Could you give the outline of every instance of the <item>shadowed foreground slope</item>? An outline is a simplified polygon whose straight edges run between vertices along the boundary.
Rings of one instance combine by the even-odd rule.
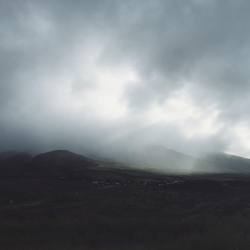
[[[250,177],[245,175],[219,174],[215,175],[175,176],[161,175],[123,169],[114,169],[97,167],[101,163],[66,151],[55,151],[26,160],[18,171],[6,174],[6,162],[0,164],[2,173],[0,180],[0,249],[58,249],[62,250],[71,249],[122,249],[140,250],[145,249],[174,249],[178,250],[189,249],[250,249]]]

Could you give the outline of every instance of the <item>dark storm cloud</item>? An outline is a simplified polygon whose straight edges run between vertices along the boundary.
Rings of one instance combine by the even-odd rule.
[[[118,39],[114,41],[111,46],[111,52],[114,46],[119,46],[117,50],[122,58],[124,50],[135,62],[144,78],[144,90],[135,88],[135,92],[148,92],[151,88],[152,98],[160,98],[164,96],[171,90],[179,87],[187,81],[189,81],[198,89],[203,88],[209,95],[208,99],[215,97],[215,101],[221,103],[225,102],[227,103],[232,100],[238,102],[241,95],[249,90],[249,71],[247,70],[249,63],[249,31],[248,29],[250,4],[246,1],[161,1],[156,4],[156,10],[152,8],[154,14],[148,15],[150,9],[133,23],[117,35]],[[145,95],[147,99],[149,95]]]
[[[98,151],[105,146],[121,144],[122,151],[130,142],[136,145],[139,140],[142,146],[150,143],[163,145],[184,151],[190,147],[192,151],[219,150],[227,150],[235,138],[233,129],[243,123],[247,125],[250,121],[248,113],[250,92],[249,87],[250,46],[249,17],[250,5],[248,1],[220,0],[166,0],[145,1],[95,0],[75,1],[57,0],[15,0],[11,1],[1,0],[0,5],[0,121],[1,150],[13,147],[42,150],[60,147],[66,147],[81,151]],[[127,110],[126,116],[120,119],[112,119],[102,114],[101,118],[93,113],[94,106],[88,107],[89,97],[85,91],[98,86],[99,68],[111,70],[117,68],[132,68],[137,77],[129,82],[122,91],[122,104]],[[176,93],[185,88],[192,101],[192,109],[198,108],[194,120],[183,120],[182,124],[156,120],[153,115],[150,124],[144,115],[155,105],[162,107]],[[205,118],[201,111],[208,112],[208,107],[214,107],[218,113],[213,126],[224,127],[212,133],[206,131],[195,137],[186,136],[182,129],[188,131],[190,126],[195,125]],[[95,109],[100,112],[101,103]],[[98,68],[93,71],[92,64]],[[110,107],[116,106],[111,102]],[[81,104],[85,99],[87,103]]]

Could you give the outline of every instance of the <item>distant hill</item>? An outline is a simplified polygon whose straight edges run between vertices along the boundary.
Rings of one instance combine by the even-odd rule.
[[[233,155],[221,153],[215,153],[217,154],[212,154],[208,155],[201,159],[196,162],[196,165],[195,169],[199,171],[205,172],[216,173],[250,173],[250,159],[245,158]]]
[[[0,177],[9,176],[36,176],[70,178],[101,178],[104,176],[115,176],[132,175],[141,176],[151,172],[158,172],[165,174],[220,173],[229,173],[250,174],[250,159],[240,157],[221,153],[211,154],[199,159],[159,146],[151,146],[141,150],[134,151],[131,155],[127,164],[105,160],[92,159],[66,150],[57,150],[40,154],[34,157],[27,153],[17,152],[6,152],[0,153]]]
[[[88,168],[91,168],[97,166],[97,163],[93,160],[78,154],[65,150],[57,150],[53,151],[41,154],[38,155],[33,158],[31,163],[32,167],[32,172],[41,175],[62,175],[77,174],[77,172],[85,170]]]
[[[154,145],[156,146],[150,146],[140,149],[132,151],[129,160],[132,165],[138,166],[139,168],[152,170],[165,173],[173,173],[180,174],[185,173],[189,174],[196,173],[241,173],[246,174],[250,173],[250,159],[245,158],[233,155],[222,153],[216,153],[207,155],[203,157],[197,158],[166,148],[162,146]]]
[[[94,161],[88,158],[78,154],[65,150],[57,150],[49,152],[48,152],[35,156],[32,160],[32,164],[43,167],[51,167],[55,168],[58,167],[62,167],[73,166],[81,168],[84,167],[93,166]]]
[[[133,164],[142,168],[149,169],[162,172],[179,173],[183,173],[190,172],[195,164],[196,160],[194,157],[185,154],[160,146],[154,145],[156,146],[150,146],[134,151],[131,155],[130,160]]]

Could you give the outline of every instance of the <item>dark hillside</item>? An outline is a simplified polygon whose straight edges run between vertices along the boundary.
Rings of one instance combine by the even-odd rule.
[[[0,181],[0,248],[6,250],[34,249],[43,250],[51,249],[55,250],[108,250],[124,249],[139,250],[163,250],[167,249],[180,250],[205,250],[222,249],[233,250],[237,249],[248,250],[250,246],[250,176],[237,174],[163,175],[129,169],[115,169],[109,166],[108,162],[95,161],[67,151],[53,151],[32,158],[24,154],[4,156],[1,161],[14,164],[1,165],[0,173],[2,177]],[[19,166],[20,172],[6,172],[6,167]]]

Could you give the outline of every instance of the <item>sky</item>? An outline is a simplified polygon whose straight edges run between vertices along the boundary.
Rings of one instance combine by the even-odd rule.
[[[25,150],[42,151],[63,148],[82,152],[114,154],[118,152],[155,145],[159,145],[192,155],[217,151],[226,152],[250,158],[250,69],[250,1],[243,0],[74,0],[0,0],[0,150]]]

